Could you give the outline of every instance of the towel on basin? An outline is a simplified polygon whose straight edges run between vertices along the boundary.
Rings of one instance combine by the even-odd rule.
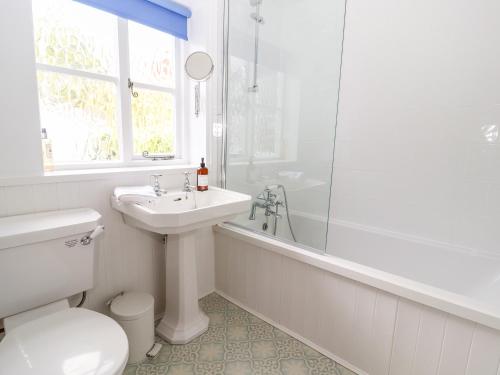
[[[136,186],[116,187],[114,190],[114,195],[118,201],[126,203],[144,203],[157,198],[156,194],[153,187],[147,185],[145,186]]]

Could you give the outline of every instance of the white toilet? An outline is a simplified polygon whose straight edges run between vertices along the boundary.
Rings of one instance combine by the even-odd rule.
[[[94,238],[102,228],[98,226],[101,217],[96,211],[89,209],[76,209],[0,218],[0,318],[4,318],[5,337],[0,343],[0,374],[11,375],[35,374],[40,375],[121,375],[128,359],[128,341],[123,329],[112,319],[102,314],[82,308],[71,308],[66,298],[93,288],[96,263]]]

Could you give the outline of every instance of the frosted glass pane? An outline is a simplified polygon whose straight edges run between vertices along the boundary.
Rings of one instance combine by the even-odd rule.
[[[174,38],[170,35],[133,22],[129,22],[129,42],[130,64],[131,77],[133,81],[169,87],[174,87],[175,83],[175,45]]]
[[[41,127],[47,129],[48,137],[52,141],[54,162],[57,164],[93,161],[119,160],[118,126],[117,119],[117,94],[115,84],[109,82],[78,77],[69,75],[39,71],[38,75],[41,121]]]
[[[109,14],[69,0],[33,0],[33,10],[35,45],[36,61],[40,63],[108,75],[117,75],[118,68],[117,37],[117,18]]]
[[[138,96],[132,99],[133,141],[134,155],[142,155],[143,151],[147,151],[151,154],[174,154],[175,150],[174,101],[173,95],[160,91],[141,89],[137,89]]]

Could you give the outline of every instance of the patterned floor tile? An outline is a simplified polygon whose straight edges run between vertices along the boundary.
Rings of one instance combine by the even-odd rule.
[[[157,358],[144,360],[141,364],[131,365],[126,368],[124,375],[268,375],[357,375],[323,355],[216,294],[214,293],[200,300],[200,306],[210,318],[209,330],[187,345],[171,345],[159,338],[155,339],[164,345]]]
[[[282,359],[281,361],[280,359],[281,366],[281,370],[283,374],[290,375],[308,375],[309,373],[309,369],[304,359]]]

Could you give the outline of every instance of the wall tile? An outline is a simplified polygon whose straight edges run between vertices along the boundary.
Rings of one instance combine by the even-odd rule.
[[[500,74],[493,66],[500,64],[500,27],[494,16],[500,11],[498,2],[488,1],[477,4],[444,0],[437,5],[430,0],[416,2],[388,0],[379,8],[368,0],[349,2],[346,16],[341,91],[336,138],[332,210],[330,217],[388,231],[394,231],[404,236],[418,236],[429,240],[500,254],[493,225],[498,224],[500,217],[483,205],[481,199],[489,195],[486,184],[498,184],[500,180],[500,95],[497,88]],[[336,249],[329,246],[328,252],[335,254]],[[454,17],[448,17],[452,8]],[[367,70],[365,60],[370,62]]]

